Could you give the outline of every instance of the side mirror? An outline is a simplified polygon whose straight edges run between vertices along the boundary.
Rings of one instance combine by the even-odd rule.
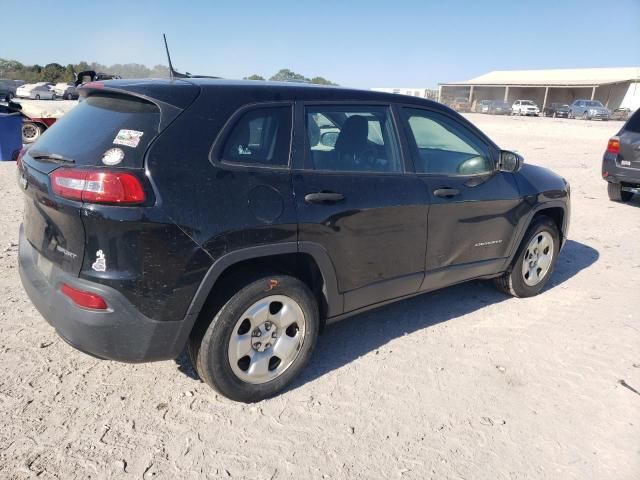
[[[520,155],[514,152],[504,150],[500,152],[500,157],[498,165],[498,171],[513,173],[518,171],[522,166],[524,162],[524,158]]]

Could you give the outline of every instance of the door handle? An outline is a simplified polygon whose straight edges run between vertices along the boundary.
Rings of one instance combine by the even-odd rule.
[[[331,192],[318,192],[316,193],[311,193],[307,194],[304,198],[306,202],[311,203],[336,203],[342,201],[345,197],[343,194]]]
[[[451,198],[457,196],[461,192],[457,189],[451,188],[439,188],[434,191],[433,194],[438,197],[447,198]]]

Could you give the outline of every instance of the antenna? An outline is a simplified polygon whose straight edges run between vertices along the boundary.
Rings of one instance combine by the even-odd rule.
[[[171,79],[178,78],[189,78],[189,75],[186,75],[178,72],[174,70],[172,63],[167,42],[166,36],[163,32],[163,37],[166,51],[169,69],[170,77]]]

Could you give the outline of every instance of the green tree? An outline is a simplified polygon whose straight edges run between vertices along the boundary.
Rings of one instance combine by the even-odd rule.
[[[273,81],[311,81],[303,75],[292,71],[289,69],[281,69],[274,75],[268,80]]]
[[[65,80],[66,73],[66,69],[61,65],[57,63],[50,63],[45,66],[40,72],[40,80],[46,82],[57,83]]]
[[[315,84],[324,85],[329,85],[333,86],[338,85],[322,77],[318,76],[311,78],[311,83]]]
[[[264,81],[265,79],[265,78],[257,74],[253,74],[247,77],[244,77],[245,80],[257,80]]]
[[[151,78],[168,78],[169,76],[169,71],[168,67],[164,65],[158,64],[153,67],[150,71],[148,76]]]

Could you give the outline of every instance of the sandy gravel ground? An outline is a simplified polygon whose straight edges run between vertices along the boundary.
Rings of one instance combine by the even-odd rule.
[[[472,114],[468,116],[505,148],[519,149],[528,162],[551,167],[572,183],[573,214],[570,237],[549,288],[535,299],[510,299],[499,293],[489,283],[475,282],[426,295],[353,318],[329,329],[320,340],[312,363],[294,387],[277,398],[250,406],[234,403],[216,395],[197,379],[185,358],[155,364],[131,365],[95,360],[68,347],[33,309],[21,288],[16,265],[18,226],[21,216],[21,201],[12,163],[0,164],[0,410],[0,478],[84,479],[121,478],[196,478],[531,479],[640,479],[640,394],[623,385],[640,390],[640,199],[626,205],[609,202],[599,172],[601,155],[607,140],[621,125],[617,122],[587,122],[538,118],[503,118]]]

